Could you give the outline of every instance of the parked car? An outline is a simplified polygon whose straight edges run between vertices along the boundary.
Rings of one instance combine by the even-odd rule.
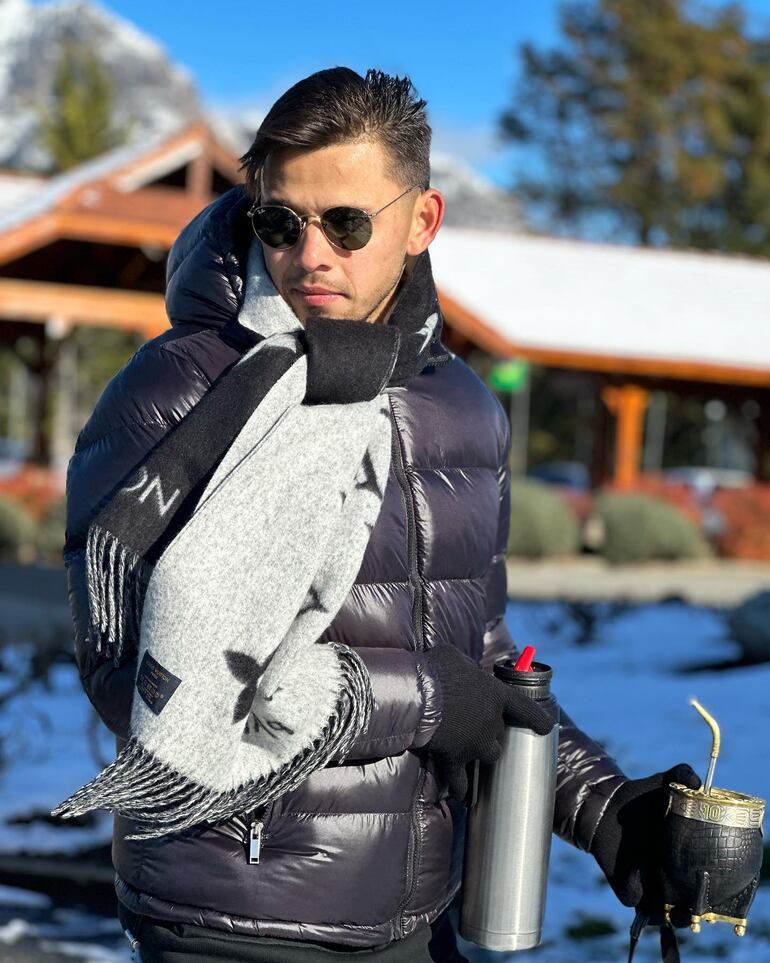
[[[574,490],[586,492],[590,490],[590,477],[588,467],[584,463],[573,461],[552,461],[542,463],[531,468],[528,472],[528,477],[550,484],[567,488]]]

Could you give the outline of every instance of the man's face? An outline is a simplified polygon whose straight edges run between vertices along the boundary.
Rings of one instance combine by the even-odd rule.
[[[407,258],[425,249],[438,228],[444,201],[435,202],[436,190],[422,191],[418,189],[405,195],[373,219],[371,240],[360,250],[346,251],[334,246],[323,234],[318,220],[311,220],[294,247],[279,251],[261,242],[268,271],[277,289],[303,324],[310,315],[376,321],[384,319],[392,303]],[[335,206],[358,207],[373,214],[413,184],[401,184],[386,173],[384,149],[377,141],[367,140],[308,151],[287,148],[271,154],[263,170],[261,204],[284,204],[299,214],[318,215]]]

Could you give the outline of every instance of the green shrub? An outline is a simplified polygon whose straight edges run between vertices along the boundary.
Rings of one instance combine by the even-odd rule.
[[[62,497],[51,503],[39,524],[37,535],[37,548],[41,557],[48,561],[61,563],[62,559],[66,520],[66,498]]]
[[[508,555],[531,558],[542,558],[576,553],[580,546],[580,525],[576,515],[569,505],[545,483],[529,480],[513,480],[511,486],[511,522],[509,532]]]
[[[618,932],[616,927],[610,920],[583,913],[579,913],[576,921],[566,927],[564,931],[567,937],[574,940],[588,940],[614,934]]]
[[[37,525],[34,518],[19,502],[0,494],[0,559],[10,561],[27,561],[34,552],[37,530]]]
[[[648,495],[606,493],[596,498],[596,506],[603,525],[604,537],[601,551],[608,561],[615,564],[653,560],[673,560],[702,558],[711,554],[708,545],[696,526],[672,505]]]

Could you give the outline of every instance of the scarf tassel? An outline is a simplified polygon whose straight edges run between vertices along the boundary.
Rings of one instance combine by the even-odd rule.
[[[367,669],[357,652],[342,643],[330,642],[340,660],[344,683],[333,713],[321,733],[308,748],[295,756],[273,773],[225,792],[214,790],[196,783],[159,760],[135,739],[131,739],[112,764],[52,811],[53,816],[71,817],[102,808],[117,812],[137,822],[136,830],[126,839],[146,839],[184,830],[202,822],[212,823],[258,807],[299,786],[310,774],[326,765],[334,755],[341,761],[349,754],[355,740],[368,726],[374,704],[374,698]]]
[[[89,639],[96,651],[113,658],[117,666],[124,652],[126,639],[138,641],[143,598],[153,567],[140,556],[120,543],[111,532],[93,523],[88,530],[86,549],[86,575],[89,603]]]

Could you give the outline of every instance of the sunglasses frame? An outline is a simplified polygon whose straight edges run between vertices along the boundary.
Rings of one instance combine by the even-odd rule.
[[[286,205],[263,205],[256,200],[247,213],[255,235],[264,243],[276,250],[287,250],[295,246],[299,241],[311,220],[318,220],[322,232],[331,245],[339,250],[348,251],[360,250],[368,244],[373,234],[373,228],[364,244],[359,248],[345,248],[338,243],[328,235],[323,224],[323,219],[330,211],[342,208],[352,211],[367,218],[370,223],[380,213],[410,192],[416,189],[422,189],[421,185],[414,185],[374,212],[369,212],[360,208],[343,205],[336,205],[317,215],[301,215]],[[287,210],[299,223],[300,227],[296,240],[292,244],[276,247],[261,239],[254,225],[253,216],[261,209]]]

